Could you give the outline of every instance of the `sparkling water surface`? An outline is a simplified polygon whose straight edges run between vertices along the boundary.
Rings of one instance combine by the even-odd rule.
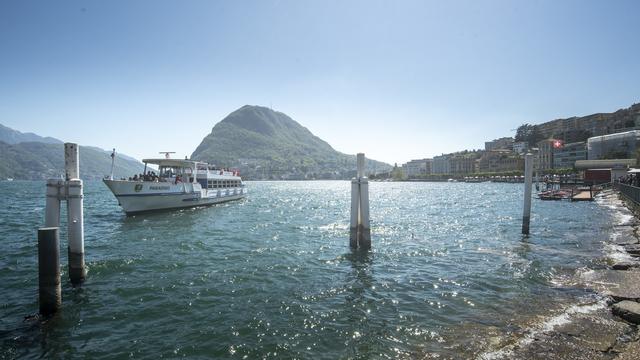
[[[611,210],[588,202],[574,203],[533,201],[530,238],[521,236],[522,184],[467,183],[370,183],[372,251],[352,251],[349,247],[350,182],[346,181],[248,182],[248,199],[210,207],[126,217],[107,188],[100,182],[85,182],[85,259],[89,270],[86,284],[74,289],[67,280],[66,232],[62,223],[61,240],[63,309],[45,324],[25,317],[37,313],[37,228],[43,225],[45,182],[0,182],[0,302],[0,358],[250,358],[472,358],[504,346],[526,332],[529,326],[593,295],[570,285],[576,273],[601,265],[603,243],[611,228]]]

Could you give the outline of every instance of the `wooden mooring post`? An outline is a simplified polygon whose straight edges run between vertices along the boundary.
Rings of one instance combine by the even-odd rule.
[[[365,157],[363,153],[357,153],[357,177],[351,180],[351,206],[350,229],[350,246],[355,249],[371,249],[371,244],[369,210],[368,179],[364,175],[365,161]]]

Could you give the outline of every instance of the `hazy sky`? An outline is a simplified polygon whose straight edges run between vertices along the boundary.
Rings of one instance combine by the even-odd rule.
[[[328,1],[42,1],[0,1],[0,123],[13,128],[83,144],[115,149],[138,158],[155,157],[158,151],[177,151],[179,156],[190,155],[213,125],[244,104],[269,106],[288,115],[344,153],[365,152],[368,157],[392,163],[465,149],[482,148],[486,140],[513,135],[512,129],[523,123],[538,123],[561,117],[613,111],[640,101],[640,1]]]

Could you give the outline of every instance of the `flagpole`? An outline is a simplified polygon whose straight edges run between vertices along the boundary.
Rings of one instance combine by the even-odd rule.
[[[113,180],[114,167],[115,155],[115,147],[111,155],[112,160],[111,169],[110,180]]]

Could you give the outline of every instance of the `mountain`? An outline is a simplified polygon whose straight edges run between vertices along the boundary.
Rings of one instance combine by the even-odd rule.
[[[16,144],[8,144],[0,141],[0,152],[2,156],[0,160],[0,179],[8,178],[34,180],[38,180],[50,178],[59,178],[64,172],[64,144],[52,144],[37,142],[24,142]],[[100,179],[110,174],[111,164],[110,153],[103,150],[84,146],[80,146],[79,150],[81,179]],[[137,161],[133,161],[116,157],[114,169],[114,176],[118,178],[131,176],[143,170],[143,164]]]
[[[9,178],[35,180],[60,177],[64,172],[64,146],[62,141],[48,137],[43,137],[30,133],[22,133],[4,126],[0,125],[0,179]],[[83,179],[100,179],[111,172],[111,152],[94,147],[80,146],[79,150],[80,162],[80,174]],[[143,163],[124,155],[118,155],[115,161],[114,176],[118,178],[131,176],[143,170]]]
[[[23,133],[19,131],[12,129],[0,124],[0,142],[3,142],[7,144],[15,144],[23,142],[37,142],[55,144],[62,144],[62,141],[51,137],[42,137],[38,135],[31,133]]]
[[[209,162],[223,167],[239,168],[245,178],[256,179],[315,179],[348,178],[354,176],[356,164],[355,155],[347,155],[334,150],[329,144],[315,135],[285,114],[265,107],[245,105],[232,113],[214,126],[211,133],[206,136],[191,156],[192,159]],[[387,171],[391,169],[390,165],[369,159],[366,164],[368,173]]]

